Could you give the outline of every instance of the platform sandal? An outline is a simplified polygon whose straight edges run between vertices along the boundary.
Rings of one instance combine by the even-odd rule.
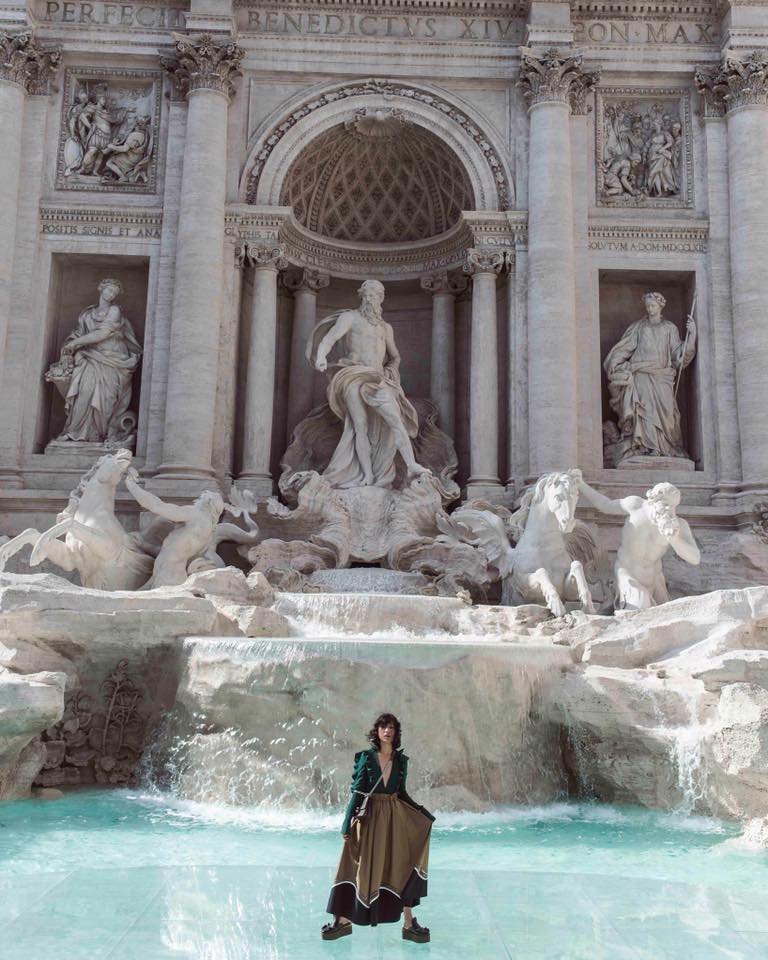
[[[430,942],[430,933],[429,928],[421,926],[417,921],[415,915],[412,919],[412,923],[409,928],[403,927],[402,932],[402,939],[412,941],[418,943],[425,943]]]
[[[336,917],[333,923],[327,923],[322,927],[321,936],[323,940],[334,940],[352,933],[352,922],[343,923]]]

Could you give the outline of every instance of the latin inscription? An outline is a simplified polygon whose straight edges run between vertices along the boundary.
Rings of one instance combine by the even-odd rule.
[[[241,10],[240,30],[265,34],[383,37],[417,40],[421,39],[462,40],[520,43],[523,35],[523,21],[500,18],[467,18],[406,15],[348,14],[304,12],[296,9],[266,11],[254,9]]]
[[[589,242],[589,250],[622,253],[632,252],[647,253],[706,253],[706,245],[705,241],[668,241],[636,240],[619,240],[613,241],[595,240]]]
[[[147,224],[128,225],[81,223],[43,223],[41,227],[43,236],[67,236],[95,238],[150,239],[160,239],[160,226]]]
[[[666,44],[671,45],[714,44],[719,40],[714,34],[713,24],[692,22],[625,20],[594,20],[574,22],[574,42],[581,45],[598,44]]]
[[[55,23],[153,29],[169,29],[184,28],[184,10],[179,7],[156,6],[134,3],[86,2],[86,0],[41,0],[38,4],[39,15],[43,21]]]

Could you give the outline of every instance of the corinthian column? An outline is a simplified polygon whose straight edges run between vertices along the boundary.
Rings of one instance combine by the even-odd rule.
[[[16,227],[22,158],[22,134],[26,94],[36,92],[45,86],[53,74],[60,60],[60,48],[44,48],[35,41],[31,32],[11,33],[0,31],[0,145],[0,261],[0,362],[4,355],[10,313],[12,270],[16,239]]]
[[[317,292],[330,284],[330,277],[315,270],[304,269],[284,276],[285,286],[294,293],[294,308],[291,343],[287,414],[287,440],[289,441],[295,427],[309,412],[312,407],[312,387],[313,376],[306,357],[306,348],[317,319]]]
[[[431,363],[430,370],[430,397],[438,408],[440,428],[455,440],[455,296],[467,288],[466,278],[443,273],[421,277],[421,287],[432,294]]]
[[[282,246],[260,246],[248,244],[239,249],[244,265],[253,267],[253,287],[251,301],[248,309],[247,332],[248,339],[244,406],[242,467],[236,486],[251,490],[254,494],[269,496],[272,492],[272,479],[270,467],[274,403],[277,323],[277,288],[278,272],[287,266]]]
[[[190,492],[210,484],[215,420],[219,332],[224,302],[223,269],[228,107],[243,51],[233,43],[218,43],[207,35],[196,38],[175,35],[177,59],[161,58],[162,66],[170,73],[179,91],[187,97],[188,105],[177,242],[162,463],[157,480],[173,480],[172,488],[181,493],[180,479]]]
[[[504,263],[504,253],[499,251],[486,251],[469,249],[464,269],[472,278],[471,322],[470,331],[470,472],[466,492],[467,499],[486,496],[501,492],[498,464],[498,348],[496,298],[496,278]]]
[[[768,58],[761,51],[742,61],[728,54],[715,72],[697,71],[696,81],[709,111],[724,112],[727,120],[727,139],[731,281],[737,401],[744,489],[762,496],[768,491],[768,418],[766,414],[766,395],[768,388],[768,329],[765,322],[768,311],[768,189]]]
[[[540,55],[524,48],[519,83],[529,104],[530,134],[529,138],[528,301],[529,363],[529,436],[530,470],[533,475],[577,465],[577,376],[574,262],[574,218],[572,184],[570,110],[582,108],[587,93],[599,75],[581,71],[581,56],[565,56],[552,49]]]

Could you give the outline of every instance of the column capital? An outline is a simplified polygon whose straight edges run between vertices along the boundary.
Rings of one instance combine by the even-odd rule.
[[[303,289],[316,293],[321,289],[328,287],[330,283],[330,276],[315,269],[304,268],[290,271],[283,276],[283,281],[286,288],[290,291],[295,293]]]
[[[447,294],[455,296],[463,292],[467,287],[468,283],[467,279],[464,275],[457,273],[449,273],[445,271],[435,274],[428,275],[420,277],[420,284],[422,289],[433,294]]]
[[[718,67],[713,70],[700,69],[695,72],[695,83],[705,102],[705,116],[710,117],[722,116],[740,107],[750,105],[768,106],[768,57],[764,51],[756,50],[744,61],[727,53]]]
[[[52,45],[44,46],[37,43],[31,31],[12,33],[0,30],[0,79],[17,84],[30,94],[48,94],[49,86],[59,65],[61,57],[61,47]]]
[[[505,254],[503,250],[484,250],[473,248],[466,250],[466,261],[463,267],[463,272],[472,276],[485,273],[498,274],[504,265],[505,259]]]
[[[238,267],[247,266],[257,268],[270,268],[278,271],[286,269],[290,263],[285,256],[285,249],[283,245],[277,244],[264,244],[242,243],[235,248],[235,262]]]
[[[170,76],[180,94],[186,98],[190,92],[199,89],[206,89],[220,92],[230,100],[234,93],[233,79],[241,75],[240,62],[244,55],[244,50],[232,41],[219,42],[210,33],[194,37],[173,33],[176,57],[160,57],[160,64]]]
[[[600,71],[589,72],[582,69],[583,56],[562,54],[555,47],[539,53],[522,46],[520,75],[517,85],[521,87],[530,108],[539,103],[554,102],[567,104],[573,113],[582,115],[587,112],[586,97],[600,78]]]

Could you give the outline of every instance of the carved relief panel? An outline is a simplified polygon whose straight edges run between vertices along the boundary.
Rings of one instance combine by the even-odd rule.
[[[596,156],[597,202],[600,206],[688,207],[693,205],[692,144],[689,92],[677,89],[642,89],[627,87],[598,90],[596,117]]]
[[[66,70],[57,163],[56,186],[60,189],[153,193],[156,189],[161,77],[158,71],[126,70],[96,70],[85,68],[71,68]]]

